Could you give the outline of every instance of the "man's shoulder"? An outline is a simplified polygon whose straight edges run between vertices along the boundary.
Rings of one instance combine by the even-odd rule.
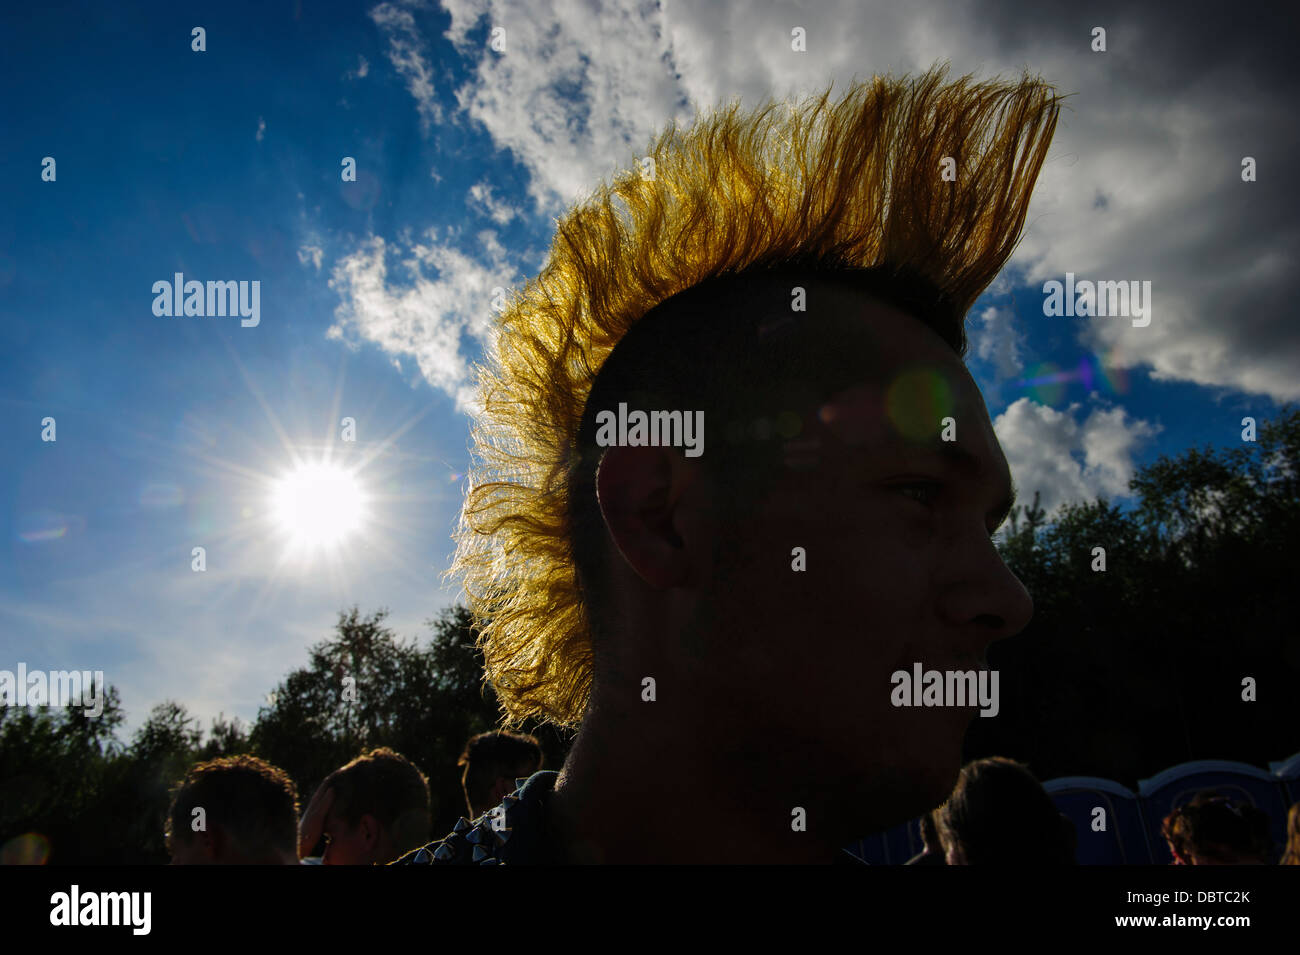
[[[492,831],[490,824],[483,826],[488,817],[484,816],[472,822],[462,817],[458,820],[453,831],[441,839],[409,852],[394,861],[392,865],[460,865],[497,863],[494,850],[500,846],[497,838],[500,834]]]
[[[554,853],[546,836],[541,808],[559,776],[556,771],[540,771],[525,779],[515,780],[518,788],[497,807],[472,821],[462,817],[450,833],[441,839],[409,852],[394,861],[393,865],[455,865],[536,864],[550,861]]]

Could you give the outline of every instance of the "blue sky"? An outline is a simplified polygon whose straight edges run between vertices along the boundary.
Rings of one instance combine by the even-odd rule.
[[[1249,56],[1247,38],[1228,32],[1211,52],[1178,21],[1096,13],[1111,26],[1108,54],[1090,53],[1086,23],[1064,12],[997,29],[1004,5],[977,5],[952,15],[858,4],[621,5],[456,3],[57,6],[3,12],[3,213],[0,217],[0,397],[5,455],[0,482],[0,668],[101,669],[121,691],[130,729],[160,700],[175,697],[206,721],[219,712],[251,719],[266,694],[349,605],[389,608],[398,633],[413,638],[456,591],[443,582],[467,464],[469,367],[481,354],[491,288],[519,284],[542,265],[556,214],[602,177],[631,162],[656,129],[722,97],[785,96],[874,70],[916,71],[943,57],[959,72],[1011,73],[1025,63],[1076,96],[1058,132],[1017,257],[970,314],[971,362],[1024,498],[1116,497],[1136,466],[1190,446],[1236,441],[1244,414],[1263,419],[1300,394],[1295,323],[1286,321],[1297,233],[1282,157],[1294,154],[1294,127],[1271,123],[1272,91],[1269,59]],[[356,472],[371,501],[365,526],[333,552],[289,560],[269,502],[273,483],[300,461],[325,457]],[[1043,316],[1041,283],[1070,271],[1095,278],[1152,280],[1153,325]],[[260,281],[260,324],[245,329],[237,317],[156,317],[151,286],[179,271],[188,279]],[[790,24],[805,25],[814,56],[789,50]],[[1240,183],[1240,156],[1259,156],[1261,182]],[[506,29],[506,52],[487,49],[491,25]],[[339,420],[355,418],[357,441],[340,442]],[[207,571],[191,571],[191,547],[206,547]],[[341,182],[340,161],[354,156],[358,181]],[[57,442],[40,440],[44,417],[57,419]],[[206,28],[206,52],[191,50],[192,27]],[[43,157],[56,159],[57,180],[41,181]],[[1190,57],[1213,82],[1186,77]]]

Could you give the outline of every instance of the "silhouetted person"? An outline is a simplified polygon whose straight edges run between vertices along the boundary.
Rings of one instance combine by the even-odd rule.
[[[923,845],[923,851],[914,856],[904,864],[908,865],[947,865],[945,854],[934,817],[939,810],[934,810],[920,817],[919,827]]]
[[[255,757],[245,755],[211,760],[192,767],[174,791],[165,829],[166,843],[173,865],[213,864],[297,864],[297,825],[298,803],[295,785],[285,772]]]
[[[1197,794],[1190,802],[1173,810],[1162,822],[1162,833],[1173,856],[1172,865],[1258,865],[1271,863],[1272,844],[1267,814],[1247,802],[1208,791]]]
[[[917,79],[874,79],[800,103],[720,110],[667,130],[636,165],[562,217],[545,267],[497,318],[479,386],[475,458],[453,565],[479,621],[486,668],[510,726],[534,717],[581,728],[561,773],[542,771],[501,802],[507,835],[482,822],[398,860],[406,863],[834,862],[846,833],[877,832],[937,805],[952,788],[973,706],[895,706],[891,675],[920,663],[931,669],[981,670],[986,647],[1027,624],[1033,603],[989,539],[1014,502],[1010,475],[979,390],[963,363],[965,315],[1012,252],[1059,113],[1059,99],[1040,81],[945,84],[939,69]]]
[[[1026,766],[1003,756],[972,761],[962,768],[956,787],[938,812],[938,826],[948,865],[1012,865],[1033,866],[1075,864],[1076,835],[1073,824],[1056,809],[1050,797]]]
[[[462,785],[471,820],[489,811],[515,790],[517,779],[530,777],[542,767],[543,752],[537,739],[530,735],[498,731],[490,731],[471,737],[457,763],[462,769]]]
[[[404,756],[386,747],[371,750],[331,773],[318,787],[304,814],[299,830],[299,851],[305,857],[324,835],[327,843],[320,860],[323,865],[363,865],[387,863],[428,840],[430,827],[430,794],[426,776]]]

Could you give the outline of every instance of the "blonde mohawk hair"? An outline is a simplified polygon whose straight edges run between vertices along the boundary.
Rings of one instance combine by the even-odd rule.
[[[855,83],[835,102],[829,89],[797,105],[770,103],[746,113],[738,104],[698,116],[685,132],[671,125],[651,144],[652,178],[637,167],[602,185],[559,220],[548,262],[498,318],[486,365],[477,369],[480,412],[473,434],[476,459],[456,536],[457,552],[448,576],[459,577],[479,624],[486,669],[510,725],[532,717],[572,727],[582,721],[593,681],[592,634],[573,559],[567,488],[584,407],[595,377],[613,348],[648,311],[670,297],[713,277],[794,262],[832,270],[883,267],[910,271],[928,280],[963,317],[1006,262],[1020,238],[1031,193],[1055,130],[1061,98],[1038,78],[976,83],[968,76],[945,86],[946,67],[936,67],[916,79],[881,77]],[[955,161],[955,182],[942,178],[945,156]]]

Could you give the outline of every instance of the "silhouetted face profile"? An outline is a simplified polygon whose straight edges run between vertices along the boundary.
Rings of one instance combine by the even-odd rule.
[[[706,471],[702,480],[647,484],[640,498],[648,509],[676,499],[668,540],[680,540],[695,599],[678,590],[655,588],[676,624],[655,635],[637,617],[635,602],[623,604],[621,624],[636,629],[647,648],[636,665],[657,676],[662,698],[696,709],[697,732],[733,742],[730,759],[761,763],[791,776],[792,802],[805,775],[811,800],[825,806],[828,773],[833,779],[833,804],[859,822],[865,805],[881,827],[914,816],[946,798],[960,770],[962,738],[977,708],[891,706],[891,674],[920,662],[925,670],[972,670],[983,666],[986,647],[1023,629],[1033,613],[1029,594],[1001,559],[990,538],[1013,504],[1009,470],[976,385],[952,347],[919,320],[838,281],[807,281],[808,311],[792,316],[799,325],[788,347],[807,350],[808,394],[822,396],[793,411],[801,424],[783,444],[774,480],[753,511],[723,515],[738,489]],[[744,308],[768,309],[776,319],[791,319],[789,282],[757,277],[746,285]],[[617,517],[610,529],[627,562],[647,579],[656,580],[655,559]],[[607,517],[619,483],[631,480],[626,463],[600,478]],[[654,470],[660,449],[635,448],[641,473]],[[704,458],[725,439],[706,417]],[[944,417],[954,419],[955,441],[941,441]],[[794,547],[806,554],[806,570],[794,570]],[[698,468],[679,456],[675,468]]]

